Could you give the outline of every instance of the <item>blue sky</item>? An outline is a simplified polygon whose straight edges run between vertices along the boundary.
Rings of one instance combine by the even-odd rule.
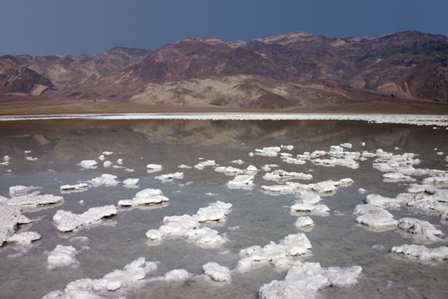
[[[303,31],[331,36],[377,35],[406,30],[417,30],[448,35],[448,0],[442,0],[199,0],[0,0],[0,54],[19,54],[26,53],[38,55],[47,54],[91,54],[100,52],[115,46],[122,46],[155,49],[166,43],[192,36],[214,36],[229,40],[241,40],[296,31]]]

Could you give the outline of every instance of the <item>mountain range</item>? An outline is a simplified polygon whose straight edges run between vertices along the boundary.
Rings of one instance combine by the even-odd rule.
[[[407,31],[376,37],[333,38],[307,33],[292,33],[240,42],[229,42],[214,38],[190,38],[165,45],[157,50],[137,49],[118,47],[97,55],[61,56],[0,55],[0,97],[30,98],[44,96],[50,99],[128,101],[140,104],[198,106],[214,106],[252,108],[273,108],[296,107],[353,101],[363,98],[377,97],[389,101],[404,99],[427,102],[448,104],[448,37],[412,31]]]

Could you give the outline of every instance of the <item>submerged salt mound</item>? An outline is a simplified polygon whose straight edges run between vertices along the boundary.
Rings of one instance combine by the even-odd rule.
[[[18,225],[23,224],[27,224],[31,222],[31,220],[22,214],[19,208],[14,206],[10,206],[0,203],[0,246],[3,246],[6,241],[11,237],[12,237],[18,228]]]
[[[386,210],[382,208],[368,204],[356,205],[354,212],[354,215],[357,216],[356,221],[357,222],[370,228],[378,230],[385,230],[394,229],[397,227],[398,221],[394,219],[393,215]]]
[[[429,248],[423,245],[405,244],[406,245],[392,247],[391,252],[408,258],[420,260],[426,262],[433,260],[438,261],[448,260],[448,247],[446,246],[437,247],[433,248]]]
[[[39,233],[31,231],[26,231],[28,232],[17,233],[13,235],[7,239],[7,243],[14,243],[23,246],[27,246],[31,244],[31,243],[41,239],[42,237]]]
[[[162,171],[163,168],[162,165],[158,164],[148,164],[147,166],[146,164],[147,173],[149,173],[149,174],[157,172]]]
[[[418,241],[426,243],[437,242],[443,240],[441,239],[444,235],[444,233],[433,225],[430,222],[413,218],[401,218],[398,223],[398,228],[411,236]]]
[[[275,170],[272,172],[266,173],[263,177],[264,180],[280,182],[282,182],[290,180],[312,180],[313,176],[310,174],[303,173],[299,172],[289,172],[284,170],[278,169],[279,170]]]
[[[361,266],[346,267],[348,268],[334,267],[324,268],[318,263],[306,263],[296,262],[291,268],[283,281],[273,281],[262,286],[259,291],[259,297],[263,299],[310,299],[317,298],[319,290],[332,286],[337,287],[347,287],[355,284],[362,271]]]
[[[231,204],[218,201],[218,202],[211,204],[207,207],[199,209],[197,214],[193,215],[167,216],[163,218],[163,225],[158,228],[160,229],[153,229],[146,232],[146,237],[152,241],[160,241],[164,239],[175,238],[183,238],[194,243],[200,247],[209,248],[214,248],[219,247],[226,243],[227,239],[221,235],[216,230],[203,226],[203,223],[209,221],[223,221],[230,212]]]
[[[93,160],[85,160],[81,161],[78,165],[85,169],[96,169],[98,164],[97,161]]]
[[[240,258],[237,267],[237,271],[246,272],[263,265],[270,264],[281,270],[287,270],[295,261],[297,257],[309,254],[312,247],[311,243],[304,233],[299,233],[297,234],[292,234],[287,236],[278,243],[272,242],[263,247],[256,245],[241,250],[239,254]]]
[[[101,219],[113,216],[117,214],[117,210],[115,206],[111,205],[106,206],[98,207],[91,208],[85,212],[81,214],[75,214],[69,211],[59,210],[56,213],[53,217],[53,221],[57,229],[62,232],[68,232],[73,231],[82,227],[97,223],[101,221]]]
[[[120,182],[117,180],[117,176],[110,174],[102,174],[101,176],[94,178],[86,182],[89,184],[94,187],[98,187],[102,186],[109,187],[117,186]]]
[[[119,206],[128,207],[134,207],[139,206],[150,205],[161,204],[169,201],[169,198],[163,195],[163,192],[159,189],[153,189],[150,188],[139,191],[134,198],[130,200],[120,200],[118,203]]]
[[[231,281],[231,274],[230,270],[226,267],[222,266],[217,263],[211,262],[208,263],[203,265],[203,268],[202,266],[204,272],[208,277],[214,281],[219,282],[226,282],[226,283]]]
[[[171,182],[175,180],[180,180],[184,178],[184,176],[183,172],[177,172],[173,173],[156,176],[155,179],[159,180],[164,183],[167,182]]]
[[[47,258],[47,269],[54,270],[59,268],[70,267],[79,267],[79,261],[75,258],[78,253],[76,249],[72,246],[67,246],[57,245],[54,250],[50,252]]]
[[[81,279],[69,283],[63,291],[54,291],[47,294],[41,299],[98,299],[112,296],[116,298],[117,294],[111,293],[120,290],[125,291],[133,287],[137,286],[138,282],[144,279],[148,274],[157,270],[157,262],[147,262],[142,256],[129,264],[125,266],[123,270],[116,270],[107,274],[103,278],[97,279]]]
[[[253,175],[246,174],[242,175],[237,176],[232,180],[227,183],[227,187],[231,189],[244,189],[249,190],[253,189],[254,185],[254,180],[255,176]]]

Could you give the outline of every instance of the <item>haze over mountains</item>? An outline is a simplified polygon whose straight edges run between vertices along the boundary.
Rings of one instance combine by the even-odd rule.
[[[77,100],[86,99],[130,100],[134,102],[148,104],[169,104],[277,108],[313,104],[342,102],[373,94],[383,95],[393,101],[398,97],[433,102],[448,103],[448,37],[409,31],[379,37],[333,38],[303,33],[293,33],[243,42],[227,42],[217,39],[192,38],[166,45],[154,51],[141,49],[115,48],[95,56],[46,56],[10,55],[0,56],[0,94],[32,96],[43,94],[51,98],[60,98]]]

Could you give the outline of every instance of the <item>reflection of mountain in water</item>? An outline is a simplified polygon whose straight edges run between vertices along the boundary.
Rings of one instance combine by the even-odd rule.
[[[19,158],[24,156],[23,150],[31,150],[44,162],[71,165],[89,157],[94,159],[104,150],[113,151],[137,160],[147,152],[150,144],[153,151],[156,144],[159,151],[168,157],[184,146],[215,146],[219,148],[229,147],[248,151],[256,147],[282,144],[293,144],[301,150],[327,149],[330,145],[348,142],[358,145],[366,141],[369,146],[389,148],[397,146],[415,151],[432,151],[436,144],[445,144],[447,130],[432,130],[432,128],[401,125],[375,125],[358,122],[314,121],[188,121],[84,122],[60,122],[21,123],[17,124],[1,124],[0,129],[0,154]],[[172,147],[166,145],[177,145]]]

